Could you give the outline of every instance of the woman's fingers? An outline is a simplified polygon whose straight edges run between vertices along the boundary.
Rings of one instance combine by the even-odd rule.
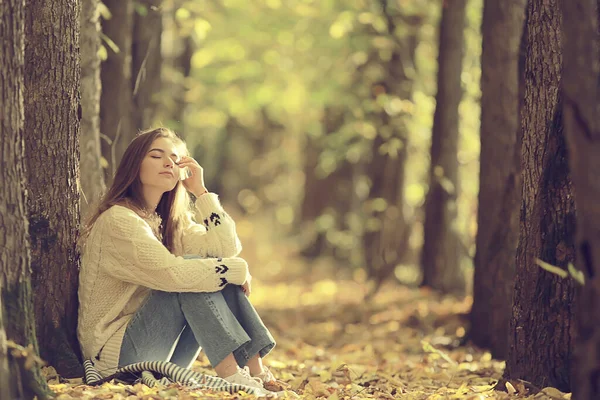
[[[247,280],[241,287],[246,296],[249,297],[251,292],[251,284]]]
[[[195,166],[199,168],[201,168],[201,167],[197,162],[193,161],[183,161],[176,164],[180,167],[184,167]]]
[[[190,163],[190,162],[195,164],[199,165],[199,164],[194,158],[185,156],[181,158],[179,163]]]

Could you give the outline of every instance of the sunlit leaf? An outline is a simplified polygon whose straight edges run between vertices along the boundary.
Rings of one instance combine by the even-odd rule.
[[[580,285],[584,285],[585,283],[585,277],[582,271],[577,269],[572,263],[568,263],[568,271],[569,273],[575,281],[577,281]]]
[[[563,269],[545,262],[537,258],[536,257],[535,261],[537,265],[541,267],[541,268],[562,278],[566,278],[567,277],[569,273]]]

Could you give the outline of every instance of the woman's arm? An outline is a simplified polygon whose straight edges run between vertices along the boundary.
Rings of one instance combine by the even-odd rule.
[[[109,275],[124,281],[148,287],[152,289],[173,292],[212,292],[221,290],[228,283],[239,285],[245,282],[248,272],[248,267],[246,261],[237,257],[225,258],[185,259],[173,255],[161,242],[157,240],[148,224],[135,213],[127,208],[116,206],[108,210],[106,217],[102,219],[101,233],[102,257],[107,257],[101,261],[101,265]]]
[[[241,243],[236,232],[235,222],[224,210],[218,199],[217,195],[213,193],[206,193],[197,198],[195,205],[201,224],[191,221],[183,228],[182,237],[183,250],[185,255],[197,255],[203,257],[233,257],[238,255],[242,249]]]

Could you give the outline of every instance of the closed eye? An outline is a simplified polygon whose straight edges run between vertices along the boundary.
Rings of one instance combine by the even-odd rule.
[[[161,149],[156,148],[151,150],[148,152],[152,154],[150,155],[152,158],[159,159],[163,157],[161,156],[156,155],[156,153],[159,153],[163,155],[165,154],[165,151]],[[178,164],[179,161],[178,160],[179,156],[177,154],[173,153],[170,156],[171,160],[176,164]]]

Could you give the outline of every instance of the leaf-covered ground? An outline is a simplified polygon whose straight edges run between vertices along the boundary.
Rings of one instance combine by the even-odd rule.
[[[482,400],[487,399],[570,399],[570,395],[549,387],[536,394],[529,394],[522,384],[508,387],[506,392],[492,390],[502,375],[504,362],[492,359],[489,353],[463,343],[471,298],[459,299],[440,296],[430,291],[387,284],[370,300],[364,298],[369,289],[362,271],[353,271],[324,257],[310,263],[298,257],[298,238],[285,239],[277,230],[260,228],[275,225],[273,220],[246,219],[241,215],[233,215],[244,247],[242,255],[249,263],[254,279],[251,300],[276,339],[277,346],[265,361],[277,377],[288,383],[302,399],[354,400],[365,399],[449,400],[454,399]],[[115,382],[96,387],[83,386],[81,380],[59,381],[52,370],[46,370],[52,388],[60,400],[81,399],[225,399],[244,398],[244,394],[211,393],[178,386],[149,388],[141,384],[128,386]],[[214,374],[206,358],[202,354],[193,368],[208,374]]]
[[[288,383],[304,399],[326,398],[330,400],[375,398],[380,399],[496,399],[519,398],[567,399],[571,397],[549,387],[534,397],[519,393],[519,387],[513,395],[492,390],[501,375],[504,363],[491,359],[490,354],[467,345],[461,347],[461,340],[465,334],[464,317],[470,306],[470,299],[459,301],[448,298],[440,298],[428,291],[395,286],[385,286],[370,302],[364,299],[364,287],[353,281],[337,281],[323,279],[311,284],[264,284],[256,281],[252,298],[264,320],[278,342],[277,347],[264,361],[280,379]],[[127,386],[117,383],[108,383],[98,387],[89,387],[76,380],[60,383],[52,378],[50,387],[59,394],[58,399],[155,399],[238,398],[244,396],[194,391],[178,387],[149,388],[143,385]],[[201,356],[193,368],[213,374],[205,357]]]

